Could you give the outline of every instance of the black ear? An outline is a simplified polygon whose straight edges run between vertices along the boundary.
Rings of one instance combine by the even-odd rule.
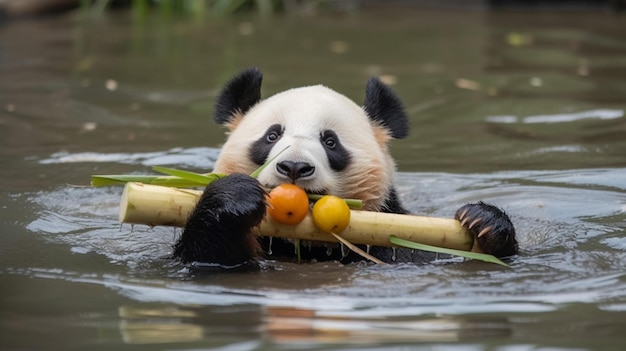
[[[235,113],[245,113],[261,99],[261,93],[262,73],[256,68],[250,68],[243,71],[230,80],[224,87],[218,96],[215,107],[214,118],[215,122],[222,125],[229,122]]]
[[[364,108],[371,120],[378,123],[389,130],[391,136],[397,139],[406,137],[408,135],[409,127],[408,119],[403,106],[400,100],[392,90],[377,78],[370,78],[367,83],[366,88],[366,94],[364,104]]]

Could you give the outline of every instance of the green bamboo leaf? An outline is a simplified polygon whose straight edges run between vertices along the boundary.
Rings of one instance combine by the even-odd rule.
[[[203,186],[201,184],[177,177],[148,175],[91,175],[91,186],[96,187],[100,187],[118,185],[123,185],[129,182],[136,182],[145,184],[158,185],[172,187],[194,187]]]
[[[393,235],[389,235],[389,242],[396,245],[408,248],[439,253],[449,254],[483,261],[498,264],[510,268],[510,266],[492,255],[459,250],[444,248],[423,244],[418,243],[406,240],[399,238]]]
[[[172,176],[175,176],[187,180],[195,182],[201,185],[207,185],[213,181],[218,179],[222,177],[222,176],[214,173],[204,174],[181,170],[159,166],[153,166],[154,171]]]
[[[91,175],[91,187],[100,187],[114,185],[119,185],[124,184],[128,182],[139,182],[144,183],[149,182],[156,177],[154,176],[132,175]]]
[[[91,186],[95,187],[99,187],[119,185],[123,185],[129,182],[136,182],[145,184],[156,185],[171,187],[178,187],[182,188],[199,187],[206,185],[204,180],[202,183],[176,176],[141,175],[91,175]],[[211,178],[214,180],[218,179],[224,176],[219,174],[207,174],[206,176]]]

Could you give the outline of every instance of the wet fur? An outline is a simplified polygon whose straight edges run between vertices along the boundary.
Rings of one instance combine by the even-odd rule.
[[[184,263],[205,262],[228,266],[236,266],[262,258],[264,252],[272,251],[272,258],[294,259],[295,255],[294,243],[281,239],[257,238],[249,230],[259,224],[265,213],[265,193],[259,181],[247,176],[260,165],[254,158],[268,158],[276,154],[280,140],[258,157],[251,157],[247,147],[262,140],[270,125],[283,122],[289,126],[289,134],[285,136],[293,144],[280,156],[290,161],[315,160],[320,174],[308,185],[325,189],[306,189],[311,192],[328,192],[342,197],[363,199],[365,210],[406,214],[393,185],[395,164],[388,150],[388,142],[393,139],[406,137],[408,133],[408,119],[397,96],[375,77],[367,82],[364,105],[360,107],[342,95],[322,86],[307,87],[291,89],[262,101],[260,93],[262,74],[256,69],[248,69],[233,78],[225,87],[217,99],[214,120],[231,131],[213,171],[232,175],[208,185],[174,248],[174,256]],[[475,249],[501,257],[515,254],[518,249],[513,225],[507,215],[496,207],[482,203],[462,206],[455,216],[477,237]],[[320,148],[309,134],[308,139],[299,139],[298,128],[310,133],[315,127],[336,131],[349,154],[342,169],[332,170],[319,160]],[[329,251],[327,246],[316,244],[301,250],[302,260],[340,260],[345,263],[363,260],[354,253],[342,254],[340,249]],[[422,261],[426,255],[417,255],[411,250],[395,250],[385,247],[372,247],[371,253],[384,261]],[[258,179],[275,183],[276,176],[268,166]],[[279,184],[262,184],[267,187]],[[293,118],[303,118],[295,123]],[[312,145],[316,150],[305,148]]]

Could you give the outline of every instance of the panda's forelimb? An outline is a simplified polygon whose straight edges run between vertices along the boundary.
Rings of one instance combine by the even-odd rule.
[[[255,178],[242,174],[233,174],[213,182],[207,186],[190,216],[180,237],[174,247],[174,257],[184,263],[200,262],[228,266],[237,266],[254,260],[261,255],[261,249],[256,236],[251,233],[251,229],[260,223],[266,212],[266,193]]]
[[[467,204],[456,211],[455,219],[459,220],[463,226],[467,227],[470,232],[474,237],[476,250],[482,252],[493,255],[500,258],[515,255],[518,251],[518,244],[516,238],[514,225],[506,213],[498,207],[482,202]]]

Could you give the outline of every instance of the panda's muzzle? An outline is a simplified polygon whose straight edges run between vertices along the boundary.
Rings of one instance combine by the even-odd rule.
[[[276,169],[279,174],[289,177],[293,181],[297,180],[297,179],[309,177],[315,173],[315,166],[305,162],[282,161],[276,164]]]

